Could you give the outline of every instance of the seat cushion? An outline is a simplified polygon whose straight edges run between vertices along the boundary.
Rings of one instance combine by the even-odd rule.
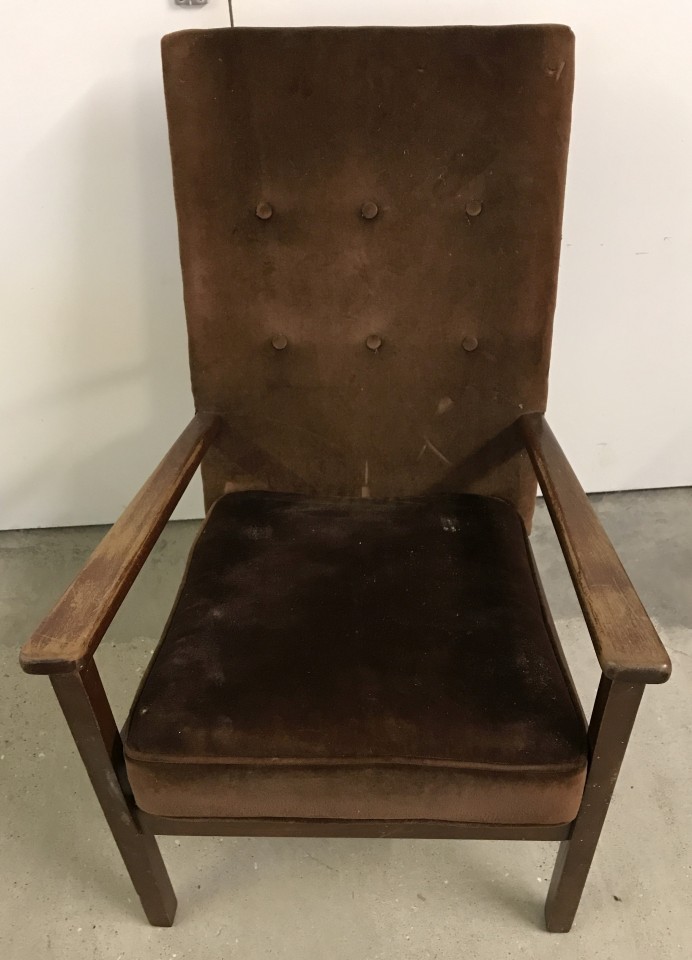
[[[553,824],[571,821],[578,810],[586,771],[586,736],[574,693],[557,657],[536,580],[522,521],[511,506],[497,499],[462,495],[397,500],[315,499],[299,495],[248,492],[226,494],[213,505],[194,546],[173,612],[134,703],[125,735],[126,765],[137,805],[149,813],[182,817],[258,817],[434,820],[518,824]]]

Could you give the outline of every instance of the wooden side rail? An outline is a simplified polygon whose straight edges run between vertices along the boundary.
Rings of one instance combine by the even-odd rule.
[[[57,603],[22,648],[19,661],[26,672],[41,674],[75,671],[92,656],[200,462],[219,426],[219,419],[213,414],[200,413],[195,416],[129,505],[98,546]]]
[[[637,683],[660,683],[667,680],[671,671],[670,659],[616,552],[558,442],[542,414],[525,414],[518,422],[526,448],[531,459],[567,564],[603,673],[608,678]]]

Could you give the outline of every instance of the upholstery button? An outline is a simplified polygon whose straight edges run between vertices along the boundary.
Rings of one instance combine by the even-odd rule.
[[[475,351],[478,346],[478,341],[476,337],[472,336],[465,336],[462,341],[462,345],[465,351],[470,352]]]
[[[272,338],[272,346],[277,350],[283,350],[288,346],[288,341],[285,335],[277,335]]]
[[[481,213],[482,209],[482,202],[478,200],[471,200],[467,202],[465,209],[468,216],[472,217],[476,217]]]
[[[381,347],[382,343],[382,339],[378,335],[372,334],[367,337],[366,341],[366,345],[369,350],[373,351],[377,351]]]
[[[262,220],[267,220],[272,217],[273,211],[272,205],[265,201],[261,201],[257,204],[255,212],[257,217]]]
[[[378,214],[379,210],[377,204],[371,201],[367,201],[362,204],[361,209],[361,214],[364,219],[370,220],[375,218]]]

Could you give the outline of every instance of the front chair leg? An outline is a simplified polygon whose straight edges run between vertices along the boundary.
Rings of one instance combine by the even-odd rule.
[[[176,912],[176,898],[155,838],[152,834],[143,833],[134,818],[132,808],[120,785],[116,771],[121,757],[122,743],[95,664],[91,659],[81,671],[51,675],[52,684],[114,838],[149,921],[154,926],[171,926]]]
[[[611,680],[603,676],[600,683],[589,727],[590,763],[582,802],[568,839],[561,843],[548,894],[545,909],[546,925],[549,932],[568,932],[572,926],[606,815],[643,691],[643,685]]]

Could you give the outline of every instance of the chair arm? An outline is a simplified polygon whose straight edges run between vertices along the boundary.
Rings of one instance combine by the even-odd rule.
[[[609,678],[638,683],[659,683],[667,680],[671,671],[670,659],[618,556],[552,431],[541,413],[531,413],[520,417],[518,423],[524,443],[532,462],[556,532],[604,675]]]
[[[64,672],[79,669],[92,656],[200,462],[220,423],[214,414],[200,413],[194,417],[132,501],[96,548],[63,595],[22,648],[19,661],[26,672],[40,674]]]

